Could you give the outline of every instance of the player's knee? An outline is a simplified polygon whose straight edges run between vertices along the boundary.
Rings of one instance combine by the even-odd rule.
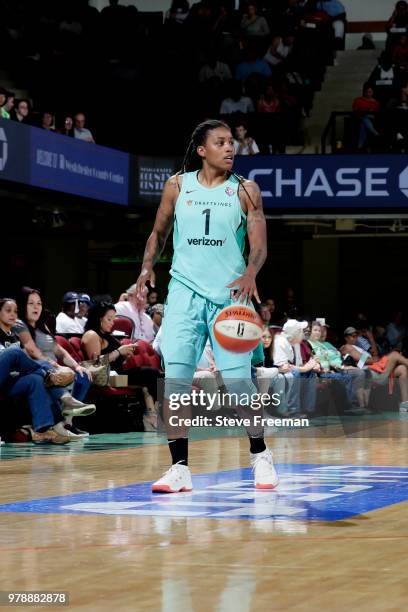
[[[167,399],[171,396],[191,393],[192,382],[195,368],[191,365],[179,363],[170,363],[166,365],[165,374],[165,396]]]

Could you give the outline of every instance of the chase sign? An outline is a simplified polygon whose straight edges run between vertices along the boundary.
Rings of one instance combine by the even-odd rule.
[[[371,155],[349,156],[311,155],[268,156],[236,157],[234,170],[249,179],[256,181],[260,186],[265,207],[282,209],[293,208],[299,209],[328,208],[408,208],[408,157],[403,155]]]

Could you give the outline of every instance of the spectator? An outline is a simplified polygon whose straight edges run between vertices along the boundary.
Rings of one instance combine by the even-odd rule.
[[[393,380],[390,376],[398,378],[401,397],[401,402],[399,408],[401,413],[408,413],[408,360],[399,353],[394,351],[380,358],[377,356],[372,356],[357,345],[358,333],[354,327],[348,326],[344,332],[345,344],[339,349],[343,356],[347,358],[347,363],[351,365],[356,365],[360,368],[367,368],[370,372],[371,377],[377,382],[389,381],[390,392],[392,392]]]
[[[115,306],[107,302],[99,302],[90,308],[87,322],[85,326],[85,333],[82,338],[81,347],[88,360],[103,355],[108,355],[111,366],[117,373],[128,375],[130,385],[139,385],[147,389],[148,393],[144,393],[147,410],[144,420],[146,427],[157,427],[157,412],[153,405],[157,398],[157,383],[160,373],[158,369],[149,367],[125,367],[125,363],[133,354],[137,347],[137,343],[121,345],[117,338],[111,334],[116,313]]]
[[[321,367],[319,377],[328,379],[332,379],[344,384],[350,406],[341,411],[345,414],[361,415],[369,412],[367,409],[368,399],[366,399],[365,388],[366,377],[363,371],[358,368],[351,366],[344,366],[341,354],[335,347],[328,342],[322,340],[323,325],[315,320],[311,325],[311,330],[309,342],[313,349],[314,354]],[[323,337],[326,338],[326,331]]]
[[[270,311],[265,303],[261,303],[259,306],[259,314],[265,326],[267,326],[268,325],[270,321],[271,315]]]
[[[273,358],[273,336],[271,332],[267,326],[262,333],[262,339],[261,337],[264,353],[264,364],[266,368],[274,367]]]
[[[394,71],[392,60],[390,56],[387,52],[382,52],[379,58],[377,67],[373,71],[370,77],[369,82],[375,85],[387,85],[392,86],[394,81],[395,76]]]
[[[52,401],[44,385],[44,379],[46,372],[44,365],[29,358],[24,351],[19,348],[4,348],[2,335],[3,328],[0,322],[0,391],[7,397],[11,398],[25,396],[31,410],[33,429],[31,434],[33,443],[42,444],[46,443],[59,444],[65,444],[71,441],[68,436],[59,434],[55,429],[55,420],[52,408]],[[4,304],[4,300],[0,300],[0,304]],[[0,321],[4,317],[0,314]],[[4,307],[0,307],[0,313]],[[9,336],[9,330],[5,334]]]
[[[401,0],[396,3],[395,8],[388,22],[387,26],[387,30],[390,31],[394,29],[403,29],[408,27],[408,4],[405,0]]]
[[[146,301],[146,296],[142,299],[138,298],[136,294],[136,283],[127,289],[128,301],[119,302],[114,306],[118,315],[122,315],[131,318],[135,325],[133,339],[137,340],[139,339],[144,340],[150,343],[153,341],[154,337],[153,320],[145,313]]]
[[[230,69],[228,65],[218,60],[214,51],[212,49],[208,54],[207,58],[207,62],[203,65],[199,72],[198,77],[199,83],[204,83],[212,79],[216,79],[222,82],[232,79],[232,75]]]
[[[40,121],[40,126],[41,128],[46,130],[53,131],[55,130],[55,119],[53,114],[47,111],[45,111],[41,114]]]
[[[272,316],[276,309],[276,307],[275,300],[272,298],[267,298],[265,302],[265,303],[269,310]]]
[[[287,59],[291,52],[292,52],[295,39],[292,34],[285,34],[287,35],[274,37],[270,46],[264,57],[272,69],[278,66]]]
[[[172,22],[177,24],[182,25],[188,17],[190,8],[188,0],[173,0],[170,8],[167,12],[165,16],[166,21]]]
[[[281,319],[281,317],[277,311],[275,299],[271,298],[266,298],[265,303],[270,312],[271,316],[269,324],[270,327],[272,325],[276,327],[280,327]]]
[[[14,107],[15,100],[15,96],[14,92],[12,92],[8,91],[6,95],[6,100],[2,108],[3,119],[4,118],[10,119],[11,117],[11,112]],[[5,115],[7,114],[8,116]]]
[[[72,292],[68,292],[63,295],[62,311],[56,316],[56,330],[57,334],[76,334],[81,335],[83,334],[85,322],[80,321],[76,315],[78,310],[79,294]]]
[[[393,313],[391,322],[386,326],[386,337],[392,349],[402,350],[403,341],[406,335],[406,328],[403,322],[403,315],[402,311],[397,311]]]
[[[331,21],[335,39],[335,45],[336,49],[342,49],[344,46],[345,24],[346,18],[346,10],[343,4],[338,0],[318,0],[315,7],[319,10],[325,11],[329,16]]]
[[[84,113],[77,113],[74,117],[74,136],[75,138],[86,142],[95,143],[95,141],[91,132],[89,129],[85,128],[85,121],[86,121]]]
[[[153,305],[150,310],[153,323],[153,329],[155,336],[156,336],[161,326],[164,311],[164,307],[163,304],[158,304]]]
[[[378,113],[380,106],[378,101],[374,99],[374,91],[372,87],[369,83],[365,83],[363,87],[363,94],[354,100],[352,108],[353,111],[359,119],[360,129],[359,127],[358,148],[363,149],[367,142],[368,136],[371,135],[377,138],[379,137],[379,133],[374,126],[372,115],[376,115]]]
[[[373,335],[375,339],[376,344],[378,348],[379,354],[381,357],[391,352],[391,346],[386,336],[386,328],[382,325],[376,325],[373,330]]]
[[[99,302],[90,308],[87,322],[85,326],[85,332],[81,341],[81,346],[87,359],[94,359],[100,355],[109,355],[109,361],[112,365],[112,368],[120,374],[123,370],[123,365],[126,358],[134,353],[137,344],[131,344],[121,345],[119,341],[112,334],[113,323],[116,316],[116,310],[113,304],[106,302]]]
[[[315,409],[316,388],[315,381],[316,373],[319,369],[319,364],[315,359],[311,358],[305,365],[302,360],[299,346],[304,338],[304,330],[309,326],[306,321],[300,322],[290,318],[284,325],[281,333],[276,335],[274,339],[273,358],[274,365],[278,367],[280,373],[284,374],[289,386],[286,402],[289,414],[294,415],[303,414],[303,406],[306,413],[310,415],[314,413]]]
[[[90,386],[91,374],[76,362],[67,351],[58,345],[45,322],[45,313],[39,291],[25,286],[21,292],[19,303],[19,313],[20,319],[15,326],[14,330],[18,335],[23,346],[30,357],[37,360],[48,361],[58,368],[57,359],[75,372],[72,394],[67,391],[58,398],[63,406],[63,414],[67,417],[66,422],[69,428],[75,429],[72,423],[72,416],[86,416],[95,412],[95,405],[83,403]],[[79,436],[86,435],[86,432],[80,432]],[[72,432],[76,434],[77,430]]]
[[[241,29],[243,36],[248,37],[264,37],[269,35],[270,31],[268,24],[265,18],[258,15],[258,10],[257,6],[255,2],[248,2],[246,12],[244,15],[241,22]]]
[[[399,38],[399,40],[392,53],[392,61],[398,68],[403,70],[407,70],[408,66],[408,35],[404,35]]]
[[[20,99],[15,101],[14,107],[10,114],[12,119],[17,121],[21,123],[30,123],[31,111],[31,105],[29,99]]]
[[[257,144],[253,138],[247,135],[248,134],[246,125],[242,121],[235,126],[235,131],[234,147],[235,155],[255,155],[259,153],[259,149]]]
[[[238,12],[234,10],[233,4],[228,0],[223,0],[219,6],[219,12],[217,17],[213,26],[213,34],[221,49],[227,53],[233,51],[233,48],[237,46],[236,40],[240,25]]]
[[[361,45],[358,48],[358,50],[371,50],[376,48],[375,44],[373,40],[373,37],[371,33],[365,33],[362,37]]]
[[[231,81],[228,85],[227,90],[230,94],[221,102],[220,114],[227,114],[240,113],[245,114],[254,112],[254,107],[251,99],[243,95],[242,90],[242,85],[236,81]]]
[[[91,305],[91,300],[89,295],[84,293],[79,295],[78,305],[79,307],[78,311],[77,318],[84,328],[86,322],[89,309]]]
[[[266,326],[262,335],[260,345],[254,350],[251,362],[252,366],[256,368],[256,379],[258,388],[260,393],[270,393],[272,387],[272,393],[284,394],[285,379],[283,375],[279,373],[278,368],[273,365],[273,335]],[[257,356],[257,351],[261,352],[258,359]],[[280,413],[280,403],[277,412]]]
[[[153,306],[158,303],[158,293],[154,289],[150,291],[147,296],[147,300],[148,310]],[[149,315],[151,314],[149,313],[151,312],[147,311]]]
[[[358,335],[356,345],[365,351],[369,352],[373,357],[378,358],[379,354],[378,348],[375,341],[372,331],[372,329],[364,315],[358,319],[356,324],[358,331]]]
[[[291,287],[286,287],[284,290],[283,299],[282,304],[283,302],[283,319],[286,321],[287,318],[295,318],[299,313],[299,306],[296,302],[295,290]]]
[[[215,17],[216,8],[214,4],[208,0],[201,0],[192,5],[187,19],[186,20],[186,27],[188,27],[191,42],[200,45],[200,41],[205,40],[211,36],[213,28]]]
[[[272,73],[270,68],[265,59],[258,57],[256,47],[252,44],[247,47],[244,60],[237,65],[236,72],[236,78],[238,81],[245,82],[250,75],[256,74],[266,78],[270,77]]]
[[[261,96],[257,106],[257,111],[261,113],[277,113],[281,112],[281,104],[280,100],[271,84],[268,84],[265,89],[264,94]]]
[[[128,301],[128,294],[126,292],[122,292],[119,297],[118,302],[124,302]]]
[[[395,73],[391,58],[388,53],[384,52],[380,56],[378,64],[370,76],[369,81],[373,85],[375,98],[382,104],[386,103],[395,96]]]
[[[12,378],[9,382],[8,388],[11,392],[10,398],[22,392],[32,398],[30,405],[32,410],[34,429],[40,431],[49,431],[50,425],[55,422],[53,429],[61,436],[74,439],[81,437],[64,428],[64,423],[59,402],[63,404],[65,411],[71,404],[72,399],[67,390],[60,386],[54,386],[65,382],[65,384],[73,380],[73,372],[67,379],[67,372],[63,371],[62,378],[54,365],[45,360],[38,361],[38,367],[33,367],[31,359],[28,358],[20,364],[24,367],[18,370],[19,376]],[[15,301],[10,299],[1,299],[0,304],[0,350],[12,351],[19,350],[21,346],[18,334],[17,313],[17,305]],[[38,381],[31,378],[21,377],[25,373],[34,373],[42,376],[41,382],[43,387],[46,380],[48,388],[52,383],[53,387],[48,389],[46,399],[42,390],[38,388]],[[44,406],[39,409],[38,404],[40,400],[44,402]],[[51,409],[54,416],[49,415]],[[49,441],[53,441],[53,435]]]
[[[65,116],[60,129],[58,131],[59,134],[64,135],[68,137],[75,137],[73,123],[73,118],[70,116]]]
[[[11,117],[10,116],[5,107],[5,106],[7,99],[8,94],[7,90],[2,87],[0,87],[0,117],[4,119],[8,119]]]
[[[340,349],[340,351],[343,356],[347,354],[349,356],[346,361],[350,365],[356,365],[362,369],[366,364],[370,365],[380,360],[379,359],[376,345],[373,351],[371,344],[367,339],[360,335],[358,330],[352,326],[348,326],[344,332],[345,344]]]

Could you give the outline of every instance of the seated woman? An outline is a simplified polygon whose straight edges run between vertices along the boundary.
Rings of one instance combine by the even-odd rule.
[[[248,2],[246,6],[246,11],[241,20],[241,31],[244,37],[265,37],[269,35],[270,31],[268,23],[264,17],[258,15],[258,8],[255,2]]]
[[[369,412],[367,408],[369,397],[366,393],[366,377],[364,371],[356,367],[343,365],[341,353],[332,345],[328,342],[322,340],[322,330],[325,330],[324,338],[326,338],[327,330],[317,321],[313,321],[311,325],[311,332],[308,340],[313,350],[315,357],[319,362],[321,367],[319,374],[320,378],[325,378],[337,380],[345,385],[347,396],[352,408],[347,408],[344,412],[347,414],[356,414],[361,415]]]
[[[0,391],[11,398],[23,396],[27,398],[32,416],[32,442],[37,443],[43,443],[64,444],[70,441],[69,437],[64,433],[60,410],[55,410],[54,403],[45,386],[57,382],[53,376],[53,366],[47,362],[34,361],[21,349],[18,337],[13,333],[12,329],[17,319],[17,304],[12,298],[2,298],[0,302]]]
[[[18,308],[20,318],[13,329],[18,335],[22,345],[28,355],[34,359],[48,361],[58,370],[59,366],[58,359],[66,366],[74,371],[74,382],[71,394],[68,390],[52,389],[53,398],[62,404],[62,412],[65,418],[66,429],[77,435],[84,436],[89,434],[73,426],[72,421],[73,416],[87,416],[95,412],[96,408],[94,404],[87,404],[83,402],[91,384],[91,374],[84,368],[77,363],[67,351],[58,345],[45,322],[45,315],[40,292],[35,289],[24,287],[21,292]]]
[[[370,83],[366,82],[363,86],[362,96],[356,98],[353,102],[352,108],[353,112],[358,119],[360,124],[358,142],[358,149],[363,149],[366,145],[370,136],[377,138],[379,137],[379,133],[375,127],[374,118],[378,113],[380,109],[380,104],[374,97],[374,90]]]
[[[261,338],[261,342],[259,346],[259,359],[260,363],[256,363],[256,356],[258,348],[254,350],[252,358],[252,364],[256,366],[256,375],[258,387],[260,393],[278,393],[281,397],[281,402],[272,404],[273,407],[279,407],[277,411],[279,414],[282,403],[285,387],[285,381],[284,376],[280,374],[278,368],[273,365],[273,341],[274,337],[269,327],[265,324]]]
[[[146,427],[148,421],[152,427],[157,426],[157,411],[155,405],[157,398],[157,382],[161,375],[160,371],[156,368],[148,367],[136,367],[129,369],[124,367],[126,359],[134,353],[137,343],[122,345],[112,333],[113,324],[116,314],[115,306],[111,303],[105,302],[100,302],[91,307],[88,313],[88,318],[85,328],[85,332],[81,342],[81,349],[88,359],[94,359],[101,355],[108,355],[112,369],[121,374],[127,374],[130,385],[141,386],[144,393],[147,410],[147,419],[143,419]]]

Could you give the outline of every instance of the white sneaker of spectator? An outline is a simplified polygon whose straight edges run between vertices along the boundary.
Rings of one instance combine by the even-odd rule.
[[[53,430],[59,434],[59,435],[67,437],[71,440],[74,441],[78,441],[83,439],[87,436],[80,434],[76,434],[72,432],[65,428],[63,422],[59,422],[53,426]]]
[[[92,414],[96,411],[96,406],[93,404],[86,404],[77,400],[70,395],[66,395],[61,397],[61,402],[63,406],[62,412],[64,416],[72,415],[73,416],[88,416]]]

